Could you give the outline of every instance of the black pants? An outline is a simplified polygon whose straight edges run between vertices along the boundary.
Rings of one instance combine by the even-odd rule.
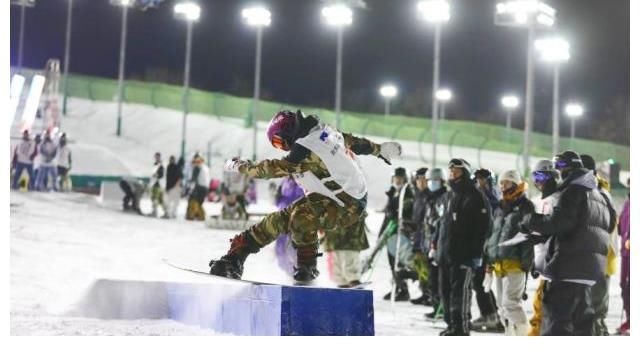
[[[470,267],[462,265],[453,264],[449,265],[439,265],[440,279],[440,294],[444,312],[444,319],[448,328],[468,335],[470,331],[470,311],[471,303],[473,270]]]
[[[433,261],[429,261],[428,265],[429,271],[428,287],[430,294],[434,307],[437,307],[441,300],[440,296],[439,283],[439,268],[431,263]]]
[[[542,303],[543,309],[543,318],[541,335],[546,336],[579,335],[594,335],[594,310],[592,306],[591,295],[591,287],[587,285],[583,284],[561,281],[545,281]]]
[[[395,257],[387,252],[388,260],[389,264],[392,275],[392,277],[395,281],[396,289],[399,290],[407,290],[408,288],[406,281],[398,275],[398,271],[395,270]],[[400,261],[398,264],[398,269],[401,270],[405,268],[405,267]]]
[[[495,297],[493,291],[485,292],[483,285],[483,281],[485,276],[485,267],[484,263],[481,267],[474,269],[473,282],[473,289],[475,293],[476,299],[481,315],[481,316],[485,317],[489,315],[497,313],[497,305]]]

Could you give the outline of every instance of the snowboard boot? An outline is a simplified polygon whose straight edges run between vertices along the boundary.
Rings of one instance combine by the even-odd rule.
[[[410,302],[415,305],[433,306],[433,303],[429,295],[423,293],[419,298],[411,299]]]
[[[258,252],[261,248],[250,233],[246,232],[242,232],[231,239],[231,246],[228,252],[218,260],[211,260],[209,266],[211,267],[210,274],[235,279],[241,279],[243,272],[243,266],[246,259],[249,254]]]
[[[446,329],[438,334],[441,336],[467,336],[471,335],[467,332],[464,332],[462,329],[458,328],[455,328],[451,329]]]
[[[485,316],[481,316],[471,322],[471,327],[469,328],[473,331],[480,332],[503,333],[505,332],[505,329],[496,313]]]
[[[594,325],[595,323],[595,336],[609,336],[610,334],[606,325],[605,320],[601,318],[602,319],[596,319]]]
[[[297,265],[294,269],[293,277],[297,284],[301,284],[302,285],[311,283],[319,274],[317,267],[317,257],[322,256],[318,252],[319,245],[317,242],[310,245],[302,246],[295,246],[297,254]]]
[[[402,286],[399,286],[396,290],[395,297],[395,301],[409,301],[410,297],[408,289],[406,285]],[[385,300],[391,300],[392,294],[392,292],[388,292],[383,298]]]

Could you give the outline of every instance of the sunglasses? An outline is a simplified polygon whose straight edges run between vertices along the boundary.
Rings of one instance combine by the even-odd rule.
[[[281,137],[277,135],[274,135],[271,141],[272,144],[275,148],[286,151],[289,151],[289,147],[287,143]]]
[[[533,179],[535,183],[544,183],[553,177],[550,176],[552,175],[546,172],[536,171],[532,173]]]

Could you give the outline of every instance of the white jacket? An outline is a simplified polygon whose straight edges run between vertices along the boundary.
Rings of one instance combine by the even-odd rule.
[[[69,169],[71,164],[71,151],[68,145],[68,144],[63,146],[59,146],[57,154],[57,165],[61,167],[63,167]]]
[[[547,215],[553,214],[553,209],[557,203],[560,196],[560,192],[556,192],[543,199],[540,197],[532,201],[534,204],[536,213]],[[544,270],[545,262],[545,257],[547,253],[549,240],[547,242],[534,245],[534,270],[540,273]]]
[[[32,164],[33,162],[30,156],[33,154],[36,148],[36,144],[34,140],[24,141],[24,140],[17,144],[14,151],[17,158],[17,162],[24,164]]]

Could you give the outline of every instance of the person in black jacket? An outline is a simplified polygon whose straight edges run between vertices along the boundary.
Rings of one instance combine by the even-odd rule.
[[[560,195],[551,215],[534,214],[526,216],[521,226],[522,232],[531,232],[550,236],[543,274],[546,280],[543,292],[543,312],[542,335],[594,335],[594,312],[591,299],[591,287],[600,279],[605,277],[609,235],[615,227],[615,217],[609,209],[606,199],[597,189],[597,181],[592,172],[583,168],[583,164],[578,154],[572,151],[565,151],[554,158],[555,169],[560,170],[563,181],[558,188]]]
[[[481,266],[474,269],[472,286],[475,294],[477,304],[480,312],[480,316],[471,322],[471,330],[482,332],[490,332],[503,333],[505,330],[500,320],[496,299],[492,290],[486,291],[483,285],[486,267],[486,256],[483,256],[483,261]],[[474,179],[478,188],[485,196],[489,202],[493,212],[498,208],[500,201],[499,195],[495,187],[494,173],[488,169],[481,168],[474,172]]]
[[[470,176],[470,166],[468,162],[462,159],[452,159],[449,163],[449,185],[452,189],[449,193],[442,229],[439,235],[437,246],[437,254],[440,276],[440,293],[444,310],[444,318],[448,328],[439,334],[444,336],[469,335],[470,329],[471,284],[474,268],[481,266],[482,260],[483,245],[490,231],[491,223],[491,208],[487,199],[475,186]]]
[[[166,192],[168,213],[168,217],[174,219],[177,217],[177,210],[180,200],[182,190],[181,186],[182,184],[183,174],[182,172],[183,168],[180,163],[176,163],[175,156],[171,155],[166,170]]]

